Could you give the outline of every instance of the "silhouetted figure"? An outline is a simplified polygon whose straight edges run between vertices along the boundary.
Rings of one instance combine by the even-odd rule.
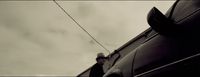
[[[103,65],[106,59],[106,58],[103,53],[98,53],[97,56],[96,61],[98,62],[94,65],[93,65],[90,71],[90,73],[89,77],[103,77],[104,73],[103,69]]]

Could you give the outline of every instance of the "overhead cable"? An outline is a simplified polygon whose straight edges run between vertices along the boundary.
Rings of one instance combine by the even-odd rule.
[[[110,51],[99,42],[85,29],[71,16],[64,8],[60,5],[59,4],[56,0],[53,0],[56,5],[70,18],[74,21],[76,25],[77,25],[85,32],[98,44],[110,54]]]

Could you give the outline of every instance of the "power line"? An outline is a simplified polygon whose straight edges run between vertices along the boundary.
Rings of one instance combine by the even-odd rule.
[[[71,16],[64,8],[60,6],[58,2],[55,1],[57,0],[53,0],[56,5],[69,17],[74,21],[76,25],[77,25],[85,32],[97,43],[108,52],[109,52],[110,55],[110,51],[99,42],[85,29]]]

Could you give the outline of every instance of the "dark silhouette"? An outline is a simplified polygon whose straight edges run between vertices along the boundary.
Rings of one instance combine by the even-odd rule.
[[[104,73],[103,69],[103,65],[105,62],[106,58],[103,53],[99,53],[98,52],[97,57],[96,59],[97,63],[91,67],[90,73],[89,77],[103,77]]]

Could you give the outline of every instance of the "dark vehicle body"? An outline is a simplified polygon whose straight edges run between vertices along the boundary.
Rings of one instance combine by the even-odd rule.
[[[145,34],[148,38],[144,41],[138,46],[132,50],[124,57],[115,63],[107,72],[104,76],[105,77],[200,77],[200,37],[198,37],[200,32],[200,1],[198,0],[177,0],[174,4],[168,11],[164,16],[159,10],[154,7],[155,8],[152,8],[147,17],[147,20],[151,28],[148,29],[147,34]]]

